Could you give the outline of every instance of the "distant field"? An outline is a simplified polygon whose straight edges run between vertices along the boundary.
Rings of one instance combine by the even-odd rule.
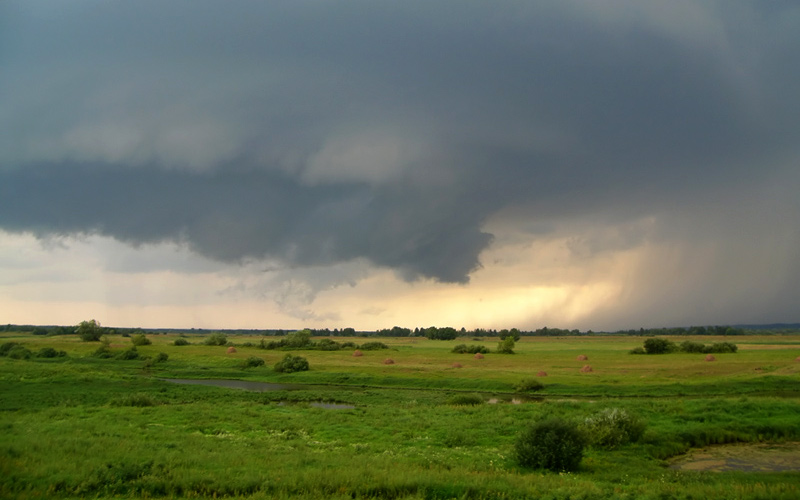
[[[18,341],[34,353],[44,346],[67,352],[65,357],[20,359],[0,358],[0,498],[92,497],[404,498],[800,498],[800,472],[696,472],[669,469],[666,460],[692,448],[715,444],[800,441],[800,336],[690,337],[705,344],[724,341],[737,343],[739,351],[706,362],[704,354],[630,355],[645,339],[638,337],[522,337],[513,354],[487,353],[483,359],[450,352],[457,343],[497,348],[498,338],[437,341],[420,338],[332,338],[337,342],[383,341],[389,348],[353,357],[353,348],[334,351],[259,349],[260,336],[228,336],[236,352],[228,353],[228,346],[203,346],[203,336],[186,336],[191,345],[173,346],[178,335],[147,335],[153,344],[136,348],[141,359],[94,358],[100,342],[83,342],[74,336],[50,337],[3,333],[0,342]],[[579,472],[558,474],[520,469],[513,457],[513,443],[525,425],[549,416],[580,422],[606,408],[620,408],[639,416],[648,426],[642,441],[614,449],[588,448]],[[162,378],[235,379],[317,385],[302,391],[255,392],[163,382]],[[507,403],[519,382],[532,378],[544,383],[540,402]],[[289,352],[309,359],[310,371],[282,375],[271,368]],[[449,404],[455,394],[475,394],[486,403],[474,407]],[[131,338],[111,336],[109,350],[115,355],[131,347]],[[331,410],[308,405],[315,401],[343,402],[355,408]],[[244,368],[244,361],[254,356],[265,360],[264,367]],[[490,405],[493,393],[511,395]],[[155,362],[158,353],[166,353],[167,361]]]

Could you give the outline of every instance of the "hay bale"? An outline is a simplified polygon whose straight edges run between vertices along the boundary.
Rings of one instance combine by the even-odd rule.
[[[705,361],[716,361],[716,359],[713,355],[709,354],[705,357]]]
[[[481,353],[477,353],[474,355],[474,359],[484,359],[484,355]]]
[[[226,352],[228,353],[226,354],[232,354],[237,352],[236,348],[232,346],[230,348],[229,346]]]
[[[547,372],[543,371],[539,371],[537,374],[537,376],[541,377],[545,377],[548,376]]]
[[[575,358],[579,361],[588,361],[588,356],[582,354],[576,357],[578,358]]]
[[[593,371],[592,367],[589,365],[584,365],[580,370],[580,372],[584,373],[588,373]]]
[[[359,350],[355,350],[352,355],[354,357],[359,357],[363,356],[363,353]]]
[[[452,366],[454,368],[462,368],[463,366],[462,364],[458,363],[453,363]]]
[[[396,362],[393,359],[389,358],[388,358],[383,361],[383,364],[388,365],[394,364]]]

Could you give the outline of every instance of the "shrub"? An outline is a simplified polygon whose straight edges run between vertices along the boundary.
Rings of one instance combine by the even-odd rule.
[[[308,360],[300,356],[294,356],[288,353],[283,359],[274,365],[274,370],[283,373],[290,373],[309,370]]]
[[[513,348],[515,347],[515,342],[512,336],[508,336],[499,342],[497,349],[497,353],[508,354],[514,354]]]
[[[638,441],[642,436],[646,426],[639,418],[623,409],[615,408],[607,408],[597,414],[586,418],[581,426],[588,440],[594,445],[606,448],[613,448],[626,443]]]
[[[111,358],[113,355],[110,350],[108,344],[104,344],[99,347],[93,352],[92,356],[97,358],[106,359]]]
[[[681,352],[690,353],[700,353],[704,352],[705,346],[700,343],[687,340],[681,343],[679,347]]]
[[[338,350],[341,348],[340,344],[330,339],[326,338],[322,338],[314,344],[314,348],[325,351],[331,351]]]
[[[728,342],[722,342],[720,343],[715,343],[708,347],[705,352],[710,353],[736,353],[738,350],[738,345]]]
[[[388,349],[387,345],[381,342],[373,341],[374,342],[369,342],[359,345],[360,350],[377,350]]]
[[[668,353],[673,352],[678,348],[671,340],[660,338],[651,338],[644,341],[644,349],[647,354],[664,354]]]
[[[477,394],[457,394],[452,396],[447,400],[447,404],[451,405],[460,406],[473,406],[483,404],[484,402],[483,398]]]
[[[22,345],[14,345],[6,354],[8,358],[15,359],[29,359],[32,357],[33,353],[28,349]]]
[[[644,348],[642,347],[635,347],[629,351],[629,354],[646,354],[646,352]]]
[[[144,334],[138,334],[131,337],[131,341],[134,346],[145,346],[150,345],[152,344],[151,340],[147,338]]]
[[[451,352],[456,353],[462,354],[467,353],[471,354],[482,353],[488,353],[489,349],[484,346],[480,345],[474,345],[459,344],[454,347]]]
[[[542,390],[545,386],[537,380],[533,379],[524,379],[519,383],[515,387],[516,392],[534,392]]]
[[[173,343],[173,345],[178,346],[184,346],[189,345],[189,343],[186,339],[182,338],[177,338]]]
[[[14,347],[21,344],[11,341],[10,342],[6,342],[1,345],[0,346],[0,356],[7,356],[8,352]]]
[[[137,350],[135,346],[116,354],[115,358],[121,360],[132,360],[139,359],[140,355]]]
[[[223,346],[227,344],[227,338],[225,334],[219,333],[213,333],[203,341],[205,345],[216,346]]]
[[[51,347],[43,347],[36,353],[36,357],[43,358],[50,358],[61,357],[66,356],[66,352],[62,350],[63,351],[57,351]]]
[[[263,366],[266,362],[261,358],[254,356],[249,356],[244,362],[244,367],[247,368]]]
[[[82,341],[99,341],[103,333],[103,329],[100,324],[100,323],[93,319],[89,321],[82,321],[76,328],[76,332]]]
[[[296,348],[306,347],[311,343],[310,339],[311,335],[311,331],[306,329],[298,331],[296,331],[288,334],[283,342],[287,347]]]
[[[583,452],[586,445],[586,438],[574,423],[561,419],[551,418],[536,423],[524,430],[517,438],[514,449],[516,460],[523,467],[556,471],[573,471],[577,469],[583,456]]]
[[[159,352],[155,357],[153,361],[158,363],[161,362],[166,362],[168,359],[168,354],[163,352]]]

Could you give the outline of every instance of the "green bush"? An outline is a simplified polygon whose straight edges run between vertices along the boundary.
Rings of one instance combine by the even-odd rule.
[[[388,349],[387,345],[381,342],[375,341],[371,342],[368,342],[360,345],[359,349],[363,351],[364,350],[377,350]]]
[[[266,362],[261,358],[254,356],[249,356],[244,362],[244,367],[246,368],[263,366]]]
[[[66,356],[66,352],[62,350],[58,351],[51,347],[43,347],[36,353],[36,357],[41,358],[49,358],[62,357]]]
[[[683,342],[679,345],[680,352],[691,353],[703,353],[705,348],[704,344],[687,340]]]
[[[134,346],[144,346],[151,345],[152,341],[149,339],[143,334],[137,334],[131,337],[131,341]]]
[[[489,352],[489,349],[484,346],[480,345],[474,345],[459,344],[454,347],[451,352],[455,353],[464,354],[466,353],[470,354],[474,354],[478,353],[485,354]]]
[[[100,323],[93,319],[89,321],[83,321],[77,326],[75,331],[83,341],[98,341],[100,340],[104,330]]]
[[[497,353],[506,354],[514,354],[515,342],[513,336],[508,336],[499,342],[497,349]]]
[[[644,348],[642,347],[635,347],[629,351],[629,354],[646,354],[646,352]]]
[[[283,359],[274,365],[274,370],[283,373],[290,373],[309,370],[309,365],[308,360],[300,356],[295,356],[288,353]]]
[[[518,437],[514,446],[515,458],[520,465],[527,468],[540,469],[545,469],[553,471],[573,471],[577,469],[583,456],[583,452],[586,445],[586,438],[574,423],[561,419],[552,418],[535,423],[524,430]]]
[[[14,347],[20,345],[18,342],[9,341],[11,342],[6,342],[1,345],[0,346],[0,356],[7,356],[9,351]]]
[[[722,342],[720,343],[715,343],[710,346],[708,346],[704,352],[709,353],[736,353],[738,350],[738,346],[735,344],[727,342]]]
[[[118,353],[115,357],[115,359],[124,360],[132,360],[139,359],[140,355],[137,350],[135,346]]]
[[[185,346],[190,344],[186,339],[182,338],[177,338],[173,343],[173,345],[178,346]]]
[[[325,351],[332,351],[340,349],[340,344],[330,339],[326,338],[322,338],[313,345],[314,348]]]
[[[535,379],[524,379],[514,387],[517,392],[536,392],[541,390],[545,387],[541,382]]]
[[[660,338],[650,338],[644,341],[644,349],[647,354],[664,354],[673,352],[677,350],[677,346],[671,340]]]
[[[113,357],[113,355],[110,350],[109,345],[104,344],[99,347],[93,352],[92,356],[97,358],[106,359]]]
[[[34,355],[31,351],[22,345],[15,345],[6,354],[8,358],[15,359],[29,359]]]
[[[168,354],[164,352],[159,352],[155,357],[153,361],[157,363],[162,362],[166,362],[169,358]]]
[[[213,333],[203,341],[205,345],[216,346],[223,346],[227,344],[227,338],[225,334],[219,333]]]
[[[447,404],[451,405],[460,406],[473,406],[483,404],[484,402],[483,398],[477,394],[457,394],[452,396],[447,400]]]
[[[627,443],[636,442],[643,436],[646,426],[639,418],[623,409],[615,408],[608,408],[591,417],[586,418],[582,424],[581,429],[592,444],[599,447],[608,448],[613,448]]]

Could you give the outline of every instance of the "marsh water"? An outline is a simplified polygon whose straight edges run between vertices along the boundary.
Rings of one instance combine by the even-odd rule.
[[[682,470],[720,472],[724,471],[769,472],[796,471],[800,470],[800,441],[789,443],[773,443],[741,444],[712,446],[692,451],[671,461],[671,468]]]

